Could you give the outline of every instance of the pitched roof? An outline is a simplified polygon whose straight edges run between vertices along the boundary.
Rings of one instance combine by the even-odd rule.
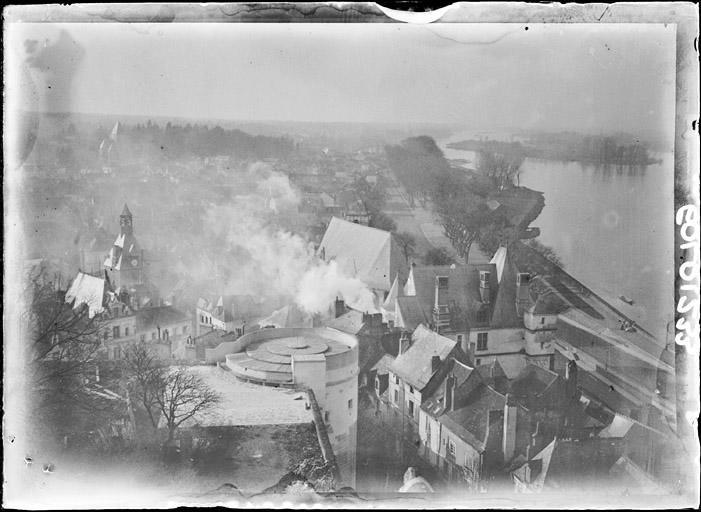
[[[392,371],[408,383],[422,391],[435,373],[432,367],[432,357],[437,354],[442,362],[446,359],[456,346],[456,342],[428,329],[420,324],[412,334],[412,343],[406,351],[398,356],[392,364]]]
[[[526,482],[541,488],[554,480],[559,484],[569,481],[577,481],[581,483],[584,479],[591,478],[598,479],[610,470],[621,454],[622,446],[603,439],[589,438],[576,441],[560,440],[555,439],[525,464],[531,466],[530,482]],[[537,461],[541,462],[536,465],[532,463]],[[520,474],[524,475],[522,466]],[[533,466],[537,468],[534,475]]]
[[[492,311],[490,323],[492,327],[506,328],[511,327],[518,327],[523,325],[523,320],[521,315],[519,315],[516,306],[516,286],[517,272],[507,250],[502,254],[496,254],[492,260],[496,270],[498,283],[498,288]]]
[[[378,375],[386,375],[389,371],[393,362],[396,359],[390,354],[385,354],[373,365],[374,366],[370,369],[376,371]]]
[[[407,274],[407,265],[400,248],[391,233],[340,219],[336,217],[332,217],[318,250],[318,254],[326,261],[335,260],[343,272],[350,276],[356,277],[362,281],[371,288],[387,291],[391,288],[393,276],[399,273],[401,277]]]
[[[454,358],[450,358],[445,364],[449,366],[446,371],[444,377],[431,395],[426,400],[422,401],[421,409],[425,411],[430,415],[435,418],[444,413],[445,409],[445,382],[450,375],[456,379],[455,382],[456,389],[463,385],[463,384],[473,372],[474,368],[460,362]]]
[[[506,397],[488,385],[480,384],[468,397],[466,405],[455,410],[444,413],[437,420],[458,437],[472,446],[479,451],[483,451],[486,447],[487,435],[489,424],[489,411],[496,410],[503,410],[506,402]]]
[[[124,234],[120,233],[115,240],[113,245],[105,262],[104,261],[104,266],[115,270],[121,270],[123,260],[130,266],[129,258],[136,256],[140,256],[141,251],[140,247],[133,234],[129,233]]]
[[[125,203],[122,211],[121,216],[132,216],[132,214],[129,209],[126,203]],[[117,125],[115,125],[115,130],[117,127]]]
[[[79,272],[72,282],[65,296],[65,302],[73,305],[74,309],[83,304],[88,306],[88,314],[89,318],[93,318],[97,314],[103,312],[106,291],[105,280],[103,279]]]
[[[447,300],[451,314],[451,330],[466,330],[470,324],[476,322],[476,316],[478,311],[486,306],[492,312],[494,300],[498,297],[499,286],[497,278],[496,265],[491,264],[472,264],[461,266],[418,266],[412,267],[404,293],[410,297],[413,291],[421,311],[420,316],[414,309],[411,316],[402,313],[402,319],[412,325],[432,318],[435,301],[436,277],[448,277]],[[484,304],[480,293],[480,271],[490,272],[489,305]],[[498,321],[511,321],[511,317],[505,314],[499,316]],[[493,326],[501,326],[500,323]]]
[[[429,322],[430,317],[426,317],[417,297],[413,296],[406,296],[396,298],[395,317],[395,325],[409,331],[414,331],[418,325]]]
[[[327,326],[350,334],[358,334],[362,329],[365,324],[362,312],[355,310],[350,310],[338,317],[330,320],[326,323]]]

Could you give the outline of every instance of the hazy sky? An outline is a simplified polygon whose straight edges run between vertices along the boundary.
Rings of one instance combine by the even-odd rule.
[[[435,122],[532,127],[548,129],[624,130],[668,126],[671,131],[674,117],[675,26],[633,24],[563,25],[477,24],[408,25],[404,24],[91,24],[14,24],[8,40],[14,63],[27,62],[38,95],[28,97],[31,108],[98,113],[176,116],[252,120]]]

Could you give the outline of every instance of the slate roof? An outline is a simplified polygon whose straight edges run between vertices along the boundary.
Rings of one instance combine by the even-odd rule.
[[[445,382],[450,375],[456,379],[456,390],[463,384],[475,369],[458,361],[454,358],[451,358],[444,364],[449,365],[444,377],[431,395],[421,403],[421,409],[425,411],[435,418],[443,414],[445,407]]]
[[[497,253],[490,263],[493,263],[497,271],[498,289],[492,311],[490,323],[492,327],[506,328],[513,327],[519,327],[523,325],[523,320],[522,316],[518,314],[516,307],[516,287],[517,271],[507,251],[502,261],[498,260]]]
[[[405,296],[415,296],[417,305],[403,297],[398,297],[397,308],[401,310],[398,315],[405,323],[407,329],[422,322],[430,322],[433,316],[436,280],[438,276],[448,277],[448,299],[451,312],[451,329],[455,331],[465,331],[471,326],[483,325],[495,328],[514,328],[522,326],[522,319],[516,310],[516,270],[506,257],[506,265],[493,258],[492,263],[460,266],[413,266],[404,288]],[[480,294],[479,271],[490,271],[490,291],[489,304],[484,304]],[[487,323],[478,322],[478,311],[487,310]]]
[[[339,317],[329,320],[326,324],[327,326],[341,331],[350,334],[356,335],[362,330],[365,324],[363,320],[363,313],[356,310],[350,310]]]
[[[497,410],[503,411],[506,403],[506,397],[487,384],[481,382],[471,392],[459,408],[442,414],[438,419],[449,431],[479,451],[484,451],[487,447],[489,424],[489,412]],[[528,433],[525,418],[527,411],[521,404],[516,406],[517,416],[517,447],[521,445],[524,437]],[[494,424],[495,428],[504,428],[500,425]],[[500,418],[499,422],[504,421]]]
[[[133,234],[127,233],[120,233],[115,240],[111,248],[108,256],[103,265],[112,270],[120,270],[123,268],[131,268],[130,258],[141,256],[141,249]]]
[[[567,483],[576,482],[580,484],[586,479],[601,479],[603,475],[607,474],[621,455],[623,448],[622,443],[595,438],[573,441],[554,440],[525,464],[514,472],[519,479],[537,488],[550,485],[557,486]],[[526,466],[530,466],[530,476],[527,475]]]
[[[413,333],[411,345],[404,353],[399,355],[392,364],[391,370],[408,383],[420,390],[424,389],[434,374],[432,367],[432,357],[437,354],[443,362],[456,347],[456,342],[427,329],[424,325],[419,325]]]
[[[378,375],[384,375],[388,374],[389,370],[390,370],[391,366],[395,359],[392,355],[388,354],[384,354],[373,366],[370,370],[376,371]]]
[[[397,327],[401,327],[408,331],[413,331],[421,324],[430,322],[430,317],[426,317],[417,297],[413,296],[397,297],[396,302],[395,315],[395,324]]]
[[[346,221],[333,216],[319,247],[318,254],[326,261],[335,260],[345,274],[358,278],[371,288],[386,291],[390,290],[394,278],[399,272],[400,278],[407,275],[407,264],[400,247],[389,232]]]

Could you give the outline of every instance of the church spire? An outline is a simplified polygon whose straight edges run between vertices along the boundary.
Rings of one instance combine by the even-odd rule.
[[[120,228],[121,234],[126,235],[131,235],[133,231],[133,221],[132,214],[129,209],[125,202],[123,210],[120,216]]]

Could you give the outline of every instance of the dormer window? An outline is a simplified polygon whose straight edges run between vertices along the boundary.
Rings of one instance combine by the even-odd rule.
[[[530,274],[528,273],[518,273],[517,276],[517,286],[526,285],[528,285],[530,281]]]

